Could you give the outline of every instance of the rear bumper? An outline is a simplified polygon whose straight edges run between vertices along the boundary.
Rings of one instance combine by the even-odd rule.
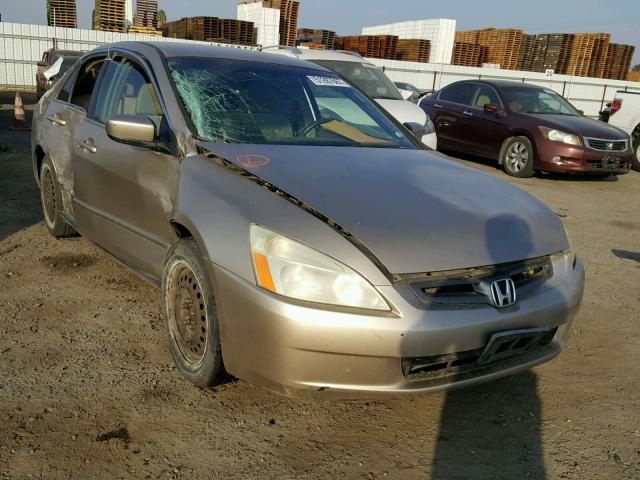
[[[633,153],[629,150],[621,152],[601,152],[579,147],[543,140],[537,142],[537,159],[536,168],[546,171],[559,172],[600,173],[623,174],[628,173],[631,168]]]
[[[489,381],[524,370],[549,360],[559,353],[568,339],[571,323],[579,308],[584,286],[584,270],[578,258],[575,267],[566,265],[566,259],[553,264],[556,274],[543,285],[522,298],[513,309],[499,311],[487,305],[450,308],[426,309],[413,294],[394,286],[379,287],[380,292],[396,307],[396,313],[380,316],[314,308],[310,304],[293,303],[259,288],[235,275],[214,265],[210,265],[215,281],[224,362],[229,372],[239,377],[287,395],[307,397],[336,398],[372,398],[424,393]],[[451,354],[482,348],[493,333],[535,327],[557,330],[552,341],[543,348],[467,371],[426,378],[420,375],[411,376],[403,373],[403,359]]]

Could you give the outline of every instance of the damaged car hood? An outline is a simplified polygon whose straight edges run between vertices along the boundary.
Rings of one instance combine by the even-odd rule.
[[[227,144],[200,143],[203,148],[249,172],[308,205],[340,226],[362,243],[393,274],[422,273],[490,265],[538,257],[567,249],[568,243],[562,224],[554,212],[526,192],[489,174],[464,166],[436,153],[418,150],[340,147]]]

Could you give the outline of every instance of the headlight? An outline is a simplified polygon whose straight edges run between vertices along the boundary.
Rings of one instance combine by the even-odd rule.
[[[580,138],[576,135],[564,132],[559,130],[553,129],[547,127],[539,126],[539,128],[543,135],[547,140],[578,146],[581,145]]]
[[[426,134],[430,134],[435,132],[435,126],[429,115],[427,115],[426,122],[424,127],[425,131],[424,133]]]
[[[389,311],[390,307],[374,287],[360,275],[350,268],[325,254],[285,236],[256,225],[250,225],[250,240],[252,257],[257,284],[261,287],[273,292],[296,299],[326,304]]]

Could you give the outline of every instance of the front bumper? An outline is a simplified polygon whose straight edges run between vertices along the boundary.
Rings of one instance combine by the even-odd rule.
[[[536,168],[546,171],[555,172],[605,173],[616,174],[624,174],[629,172],[634,154],[630,150],[619,152],[608,152],[592,150],[581,146],[574,146],[540,139],[537,143],[537,161]]]
[[[429,392],[492,380],[527,369],[551,359],[559,353],[568,339],[571,323],[578,311],[584,289],[584,269],[579,259],[571,266],[567,255],[562,255],[563,261],[554,262],[554,276],[524,297],[511,309],[500,310],[484,305],[428,308],[407,288],[400,286],[377,287],[396,309],[395,313],[382,316],[315,308],[309,304],[295,303],[266,291],[229,272],[211,264],[211,273],[215,280],[223,356],[226,368],[233,375],[291,396],[331,398],[372,398]],[[459,374],[429,378],[417,375],[413,379],[403,372],[403,359],[453,354],[483,348],[493,333],[526,328],[557,329],[552,341],[540,349]]]

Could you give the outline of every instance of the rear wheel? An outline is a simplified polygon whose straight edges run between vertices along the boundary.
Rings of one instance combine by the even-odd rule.
[[[62,216],[63,207],[59,184],[49,157],[45,155],[40,170],[40,180],[41,202],[44,217],[47,228],[52,235],[57,238],[62,238],[76,235],[76,231],[66,223]]]
[[[516,177],[530,177],[535,174],[534,165],[534,154],[533,147],[529,139],[523,136],[511,137],[506,141],[502,149],[502,156],[501,158],[504,170],[507,174]]]
[[[181,239],[171,249],[163,267],[162,291],[163,311],[165,328],[174,362],[182,374],[190,381],[199,387],[209,387],[220,383],[224,375],[224,370],[221,351],[217,311],[212,285],[205,267],[203,258],[197,245],[193,239]]]

